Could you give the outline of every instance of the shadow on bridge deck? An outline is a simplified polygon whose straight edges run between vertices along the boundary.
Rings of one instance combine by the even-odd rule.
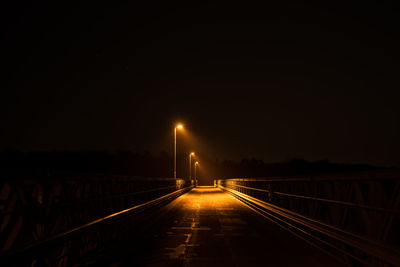
[[[176,199],[162,209],[155,218],[157,227],[142,234],[139,245],[132,248],[127,248],[118,254],[107,257],[109,262],[114,266],[251,266],[340,266],[334,259],[282,229],[276,225],[255,213],[244,204],[229,194],[213,187],[198,187]]]

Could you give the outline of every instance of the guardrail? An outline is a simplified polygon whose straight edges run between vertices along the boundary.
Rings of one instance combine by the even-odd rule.
[[[400,266],[400,177],[399,173],[377,173],[354,174],[331,176],[284,178],[256,179],[225,179],[215,180],[216,186],[231,193],[257,212],[295,234],[304,240],[336,257],[347,265]]]
[[[138,222],[131,219],[146,210],[156,207],[190,190],[192,186],[181,179],[170,179],[156,178],[148,179],[133,177],[112,177],[99,176],[90,178],[56,179],[42,181],[24,180],[13,183],[2,181],[0,189],[0,221],[1,261],[17,266],[65,266],[81,261],[85,256],[105,248],[110,241],[122,236]],[[112,231],[104,226],[118,222],[118,231]],[[124,224],[127,231],[122,231]]]

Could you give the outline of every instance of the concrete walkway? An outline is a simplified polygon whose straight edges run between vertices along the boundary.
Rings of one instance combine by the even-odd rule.
[[[213,187],[199,187],[181,196],[163,208],[159,215],[154,217],[158,226],[157,230],[145,233],[140,250],[135,249],[114,261],[114,266],[204,266],[208,267],[215,266],[342,266],[334,259],[259,215],[229,194]]]

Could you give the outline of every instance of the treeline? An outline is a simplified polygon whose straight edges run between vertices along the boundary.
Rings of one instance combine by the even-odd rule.
[[[366,164],[347,164],[333,163],[327,160],[315,161],[312,162],[301,159],[294,159],[289,161],[277,163],[264,163],[263,161],[253,158],[251,159],[244,159],[240,162],[228,161],[223,161],[218,164],[219,176],[223,178],[237,178],[241,177],[246,178],[292,176],[297,176],[312,175],[332,173],[347,172],[366,171],[382,169],[378,167]]]
[[[172,177],[172,172],[171,167],[173,163],[172,159],[167,153],[163,152],[156,156],[146,152],[141,154],[128,151],[119,151],[115,152],[103,151],[48,151],[32,152],[6,151],[0,153],[0,174],[2,177],[7,176],[13,176],[22,177],[33,176],[37,178],[47,176],[77,174],[75,173],[86,174],[99,174],[130,175],[144,177]]]
[[[41,177],[64,175],[85,174],[99,174],[126,175],[142,177],[173,177],[173,157],[165,151],[155,156],[148,152],[142,153],[136,153],[129,151],[119,151],[115,152],[103,151],[58,151],[36,152],[13,151],[0,152],[0,174],[2,179],[7,179],[13,177],[33,177],[37,179]],[[202,157],[202,169],[199,175],[211,178],[260,177],[285,176],[292,176],[342,172],[375,170],[379,168],[365,164],[356,164],[358,165],[332,163],[326,160],[311,162],[299,159],[278,163],[265,163],[261,160],[254,159],[244,159],[239,162],[224,160],[212,160]],[[177,166],[178,177],[188,177],[188,156],[178,155]]]

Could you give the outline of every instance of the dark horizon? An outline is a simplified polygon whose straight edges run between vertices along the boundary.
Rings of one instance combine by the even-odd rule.
[[[0,180],[16,182],[25,179],[34,179],[40,181],[50,180],[55,181],[75,177],[79,179],[102,177],[127,177],[144,179],[151,178],[173,178],[173,156],[165,151],[157,155],[152,154],[148,151],[144,153],[135,153],[130,151],[47,151],[25,152],[10,150],[6,152],[0,152]],[[258,179],[286,177],[309,177],[351,175],[359,176],[365,174],[374,176],[383,173],[397,173],[399,168],[387,168],[365,164],[347,164],[331,162],[327,160],[315,161],[307,161],[303,159],[294,159],[282,162],[267,163],[259,159],[253,158],[244,158],[239,161],[209,158],[202,155],[195,155],[192,159],[191,169],[192,169],[191,177],[194,178],[194,163],[198,162],[196,177],[200,185],[212,185],[215,179],[244,178],[254,178]],[[189,159],[187,154],[177,153],[177,178],[189,181]]]

